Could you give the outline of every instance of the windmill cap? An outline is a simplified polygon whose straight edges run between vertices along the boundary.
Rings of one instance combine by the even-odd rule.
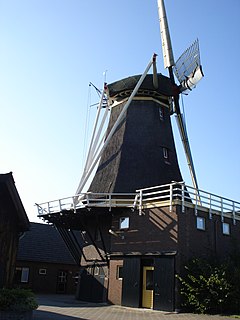
[[[144,90],[149,91],[156,92],[161,95],[168,96],[172,96],[176,95],[176,89],[178,92],[177,86],[173,85],[170,79],[170,78],[167,77],[160,74],[157,75],[158,81],[158,88],[155,88],[153,82],[153,76],[152,74],[148,74],[141,85],[139,90]],[[117,81],[108,85],[109,95],[111,97],[113,97],[125,91],[132,91],[135,87],[139,80],[141,76],[142,75],[135,75]]]

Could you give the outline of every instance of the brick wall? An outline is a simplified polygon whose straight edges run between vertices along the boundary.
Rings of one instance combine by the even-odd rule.
[[[29,268],[29,281],[26,283],[21,283],[20,286],[24,288],[28,288],[32,289],[35,293],[49,293],[53,294],[57,292],[57,279],[59,270],[66,271],[67,275],[66,289],[65,294],[75,294],[76,290],[76,281],[75,277],[79,270],[79,266],[71,265],[59,264],[55,264],[40,262],[17,261],[17,267],[25,267]],[[44,275],[39,274],[39,269],[46,269],[46,274]]]
[[[109,302],[113,304],[120,305],[121,305],[122,289],[122,279],[117,279],[117,272],[118,266],[123,266],[123,260],[119,259],[117,260],[111,260],[110,262],[109,275],[109,279],[108,298]]]
[[[196,216],[193,208],[186,208],[184,213],[182,213],[179,205],[178,212],[179,229],[178,238],[178,249],[182,263],[183,263],[193,257],[205,257],[216,256],[224,260],[226,258],[230,255],[235,248],[235,243],[239,242],[240,238],[240,223],[238,220],[234,226],[232,219],[228,218],[224,218],[224,222],[228,223],[230,228],[230,234],[228,235],[223,234],[221,217],[218,215],[213,215],[211,220],[209,217],[209,213],[199,210]],[[197,230],[196,223],[197,216],[205,218],[205,230]]]
[[[112,228],[119,236],[112,236],[111,241],[111,253],[139,253],[143,254],[151,252],[152,253],[164,251],[173,251],[177,250],[178,227],[177,222],[177,215],[174,207],[173,210],[170,214],[168,206],[164,208],[158,208],[146,209],[142,215],[138,215],[138,211],[133,212],[130,210],[122,210],[121,214],[113,216],[112,223]],[[129,229],[123,230],[119,230],[119,217],[130,217],[130,222]]]

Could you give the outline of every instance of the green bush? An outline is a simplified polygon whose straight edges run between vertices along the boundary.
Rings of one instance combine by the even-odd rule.
[[[181,284],[180,292],[183,298],[182,305],[184,307],[191,312],[206,313],[221,313],[227,311],[232,298],[233,297],[234,287],[229,278],[229,271],[227,266],[222,264],[218,265],[208,261],[199,259],[192,259],[185,268],[185,273],[182,277],[178,276]]]
[[[18,311],[20,312],[32,310],[36,309],[38,306],[34,295],[30,290],[15,288],[17,289],[10,289],[2,288],[4,289],[0,289],[0,310],[3,311]]]

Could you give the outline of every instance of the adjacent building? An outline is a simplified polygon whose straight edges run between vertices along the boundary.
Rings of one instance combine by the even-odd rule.
[[[75,294],[77,285],[79,268],[73,259],[62,238],[59,233],[54,227],[47,224],[31,222],[29,231],[22,235],[19,244],[15,274],[15,285],[31,289],[36,293],[50,293]]]
[[[21,200],[16,187],[13,177],[12,172],[5,174],[0,174],[0,287],[11,287],[13,283],[14,274],[17,251],[19,239],[23,233],[29,229],[29,221]]]

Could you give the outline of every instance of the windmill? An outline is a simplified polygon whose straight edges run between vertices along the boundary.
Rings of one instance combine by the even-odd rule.
[[[198,40],[194,42],[175,63],[172,49],[165,8],[163,0],[158,0],[158,6],[163,53],[164,65],[169,71],[169,78],[157,73],[156,62],[156,54],[154,54],[142,75],[132,76],[104,86],[98,108],[89,149],[85,166],[76,194],[80,194],[93,172],[94,168],[98,165],[97,170],[87,191],[97,193],[104,193],[135,192],[136,189],[169,183],[173,181],[183,181],[179,168],[171,125],[170,116],[175,113],[194,187],[198,189],[198,186],[185,124],[179,105],[179,97],[181,93],[185,93],[191,90],[203,76],[200,60]],[[110,112],[110,117],[107,130],[104,130],[105,123]],[[173,71],[180,83],[176,86]],[[152,66],[153,74],[147,74]],[[102,119],[99,114],[103,114]]]
[[[225,226],[228,230],[225,234],[230,235],[229,219],[232,215],[234,225],[239,218],[239,203],[199,190],[184,119],[179,104],[180,95],[190,92],[203,77],[197,40],[175,62],[169,33],[164,0],[158,0],[159,17],[162,42],[164,65],[168,70],[170,76],[165,76],[157,72],[156,61],[156,54],[153,55],[142,75],[134,75],[103,86],[85,167],[75,196],[38,205],[40,216],[55,224],[77,263],[80,261],[81,271],[78,296],[80,300],[99,302],[108,298],[111,303],[132,307],[140,307],[170,311],[178,307],[179,295],[174,276],[180,274],[186,261],[194,257],[217,255],[217,250],[223,243],[222,232]],[[176,115],[178,125],[192,179],[194,188],[185,186],[178,163],[171,123],[171,115]],[[87,193],[81,193],[87,182],[93,176]],[[147,289],[147,273],[153,281]],[[227,248],[220,253],[223,259],[228,252]],[[79,240],[73,231],[80,231]],[[108,118],[107,130],[104,128]],[[174,73],[179,83],[175,82]],[[152,74],[148,73],[152,67]],[[121,289],[115,291],[116,286]]]

